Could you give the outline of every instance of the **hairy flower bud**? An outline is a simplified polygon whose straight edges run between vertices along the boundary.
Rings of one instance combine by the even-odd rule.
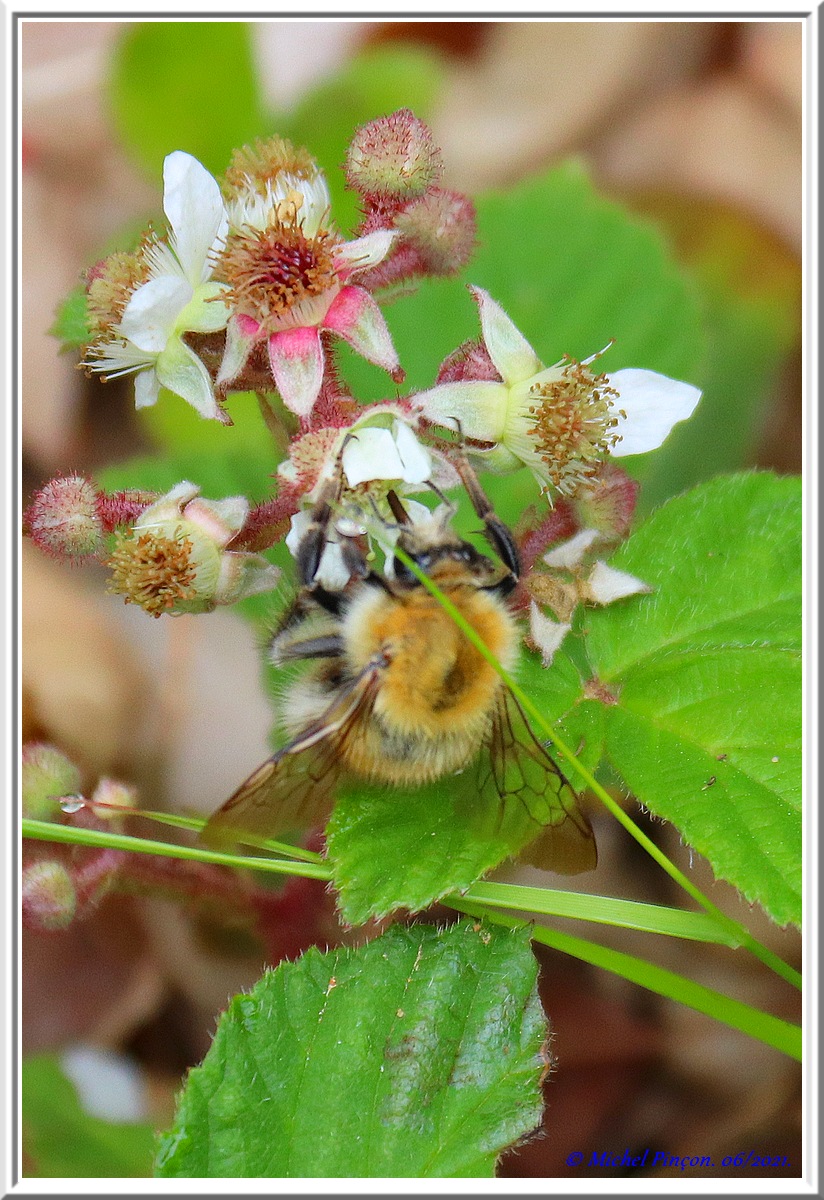
[[[469,260],[476,245],[476,223],[474,206],[467,196],[459,192],[434,189],[395,218],[395,226],[414,247],[420,256],[422,269],[428,274],[445,275],[459,271]]]
[[[439,180],[442,170],[440,152],[433,142],[429,128],[405,108],[361,126],[355,134],[347,152],[345,171],[349,186],[366,197],[379,201],[391,199],[406,200],[421,196]]]
[[[81,779],[79,770],[69,759],[53,746],[43,743],[27,743],[22,749],[21,770],[21,785],[23,815],[35,819],[49,819],[59,811],[58,801],[60,797],[76,794],[80,791]]]
[[[107,821],[117,817],[135,806],[137,797],[136,790],[120,782],[103,776],[96,786],[91,797],[91,808],[96,816]]]
[[[625,538],[628,534],[635,509],[640,484],[611,462],[603,462],[596,473],[590,477],[578,490],[571,501],[573,509],[581,525],[598,530],[606,540],[619,540]]]
[[[54,478],[35,494],[25,514],[25,528],[37,546],[49,555],[73,562],[78,562],[96,557],[103,548],[104,525],[99,510],[99,494],[92,482],[81,475]]]
[[[46,931],[65,930],[72,922],[77,912],[77,896],[70,874],[64,865],[56,861],[44,860],[27,865],[22,872],[22,912],[24,924],[29,928]]]

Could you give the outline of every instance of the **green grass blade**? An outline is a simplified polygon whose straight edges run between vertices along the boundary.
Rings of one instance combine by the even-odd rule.
[[[189,847],[105,831],[84,829],[26,818],[22,822],[23,837],[66,844],[77,844],[101,848],[109,848],[233,867],[306,877],[328,881],[331,873],[322,863],[260,858],[212,851],[198,847]]]
[[[463,894],[466,900],[479,902],[493,907],[582,920],[640,931],[723,945],[737,949],[741,944],[728,930],[720,928],[716,920],[707,914],[617,898],[560,890],[499,883],[480,882]]]
[[[118,813],[142,817],[166,825],[191,831],[199,834],[208,822],[203,818],[191,817],[148,810],[130,808],[129,810],[117,809]],[[320,854],[288,843],[284,843],[271,839],[261,839],[253,843],[248,843],[286,857],[303,861],[319,863],[323,861]],[[236,840],[244,841],[239,834]]]

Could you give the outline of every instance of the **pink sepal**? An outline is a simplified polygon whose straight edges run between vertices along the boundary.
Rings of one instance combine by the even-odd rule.
[[[323,322],[323,327],[341,335],[362,357],[386,370],[396,382],[402,382],[404,375],[387,326],[380,308],[370,293],[356,284],[343,287],[331,305]]]
[[[280,331],[270,336],[268,344],[270,365],[276,385],[285,405],[293,412],[302,417],[309,415],[319,394],[323,378],[324,358],[318,330],[314,327],[300,327],[295,329]]]

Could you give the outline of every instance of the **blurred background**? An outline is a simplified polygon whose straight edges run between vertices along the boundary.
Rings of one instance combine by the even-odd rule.
[[[169,108],[165,59],[178,55],[203,91],[203,113],[184,147],[219,172],[238,141],[278,130],[300,133],[330,172],[343,158],[332,137],[324,144],[323,112],[351,106],[349,127],[407,102],[430,124],[445,162],[444,185],[475,194],[502,189],[572,156],[584,162],[599,190],[655,225],[692,282],[707,334],[705,371],[728,401],[734,445],[709,471],[752,465],[787,473],[801,470],[800,314],[802,211],[802,22],[796,21],[286,22],[137,24],[42,20],[22,23],[22,352],[24,498],[57,472],[94,472],[149,448],[152,432],[135,418],[132,387],[88,381],[49,333],[58,307],[86,267],[157,212]],[[105,574],[61,567],[24,547],[24,738],[52,741],[78,762],[91,781],[110,773],[138,786],[145,806],[210,812],[264,754],[272,715],[261,685],[256,635],[233,613],[155,623],[105,592]],[[709,1020],[547,951],[543,997],[554,1026],[558,1068],[547,1083],[547,1134],[506,1157],[503,1176],[564,1176],[569,1151],[657,1145],[671,1153],[787,1155],[790,1176],[800,1173],[800,1074],[790,1060]],[[126,1114],[142,1125],[167,1123],[182,1072],[204,1055],[217,1012],[287,946],[263,948],[246,938],[217,938],[197,916],[163,900],[111,897],[87,920],[60,934],[27,933],[24,942],[24,1050],[31,1055],[63,1052],[76,1043],[106,1054],[75,1073],[82,1096],[104,1069],[116,1070],[105,1094],[132,1097]],[[716,988],[793,1019],[792,997],[761,968],[715,948],[671,941],[649,955]],[[48,1107],[56,1093],[53,1060],[40,1058],[29,1082],[27,1162],[32,1175],[59,1174],[40,1129],[48,1117],[52,1147],[62,1118]],[[635,847],[610,850],[607,832],[599,891],[677,903]],[[778,952],[800,965],[799,939],[771,926],[696,862],[695,881]],[[134,98],[118,83],[130,63],[141,66],[143,115],[158,95],[156,144],[134,135]],[[666,852],[689,863],[672,830],[655,826]],[[344,938],[328,909],[318,936]],[[617,930],[602,938],[623,945]]]

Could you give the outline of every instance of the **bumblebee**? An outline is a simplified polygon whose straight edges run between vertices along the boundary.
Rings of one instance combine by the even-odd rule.
[[[503,821],[509,805],[522,805],[535,827],[535,838],[520,858],[542,867],[568,874],[593,869],[597,858],[591,826],[579,810],[574,790],[530,727],[518,703],[497,672],[396,554],[382,575],[369,567],[362,539],[338,535],[350,582],[342,592],[327,591],[316,578],[343,487],[341,467],[324,488],[295,556],[302,589],[272,642],[272,659],[278,664],[315,659],[307,673],[289,685],[283,696],[283,720],[288,736],[285,746],[258,768],[210,819],[203,834],[210,842],[275,837],[284,830],[321,823],[329,813],[338,783],[348,776],[402,790],[439,780],[453,792],[462,789],[470,803]],[[518,628],[508,602],[519,578],[520,560],[514,537],[496,514],[466,460],[460,459],[457,469],[500,565],[496,565],[451,529],[456,508],[444,499],[427,522],[412,522],[394,491],[387,498],[397,525],[397,545],[449,598],[498,660],[511,671],[518,659]]]

